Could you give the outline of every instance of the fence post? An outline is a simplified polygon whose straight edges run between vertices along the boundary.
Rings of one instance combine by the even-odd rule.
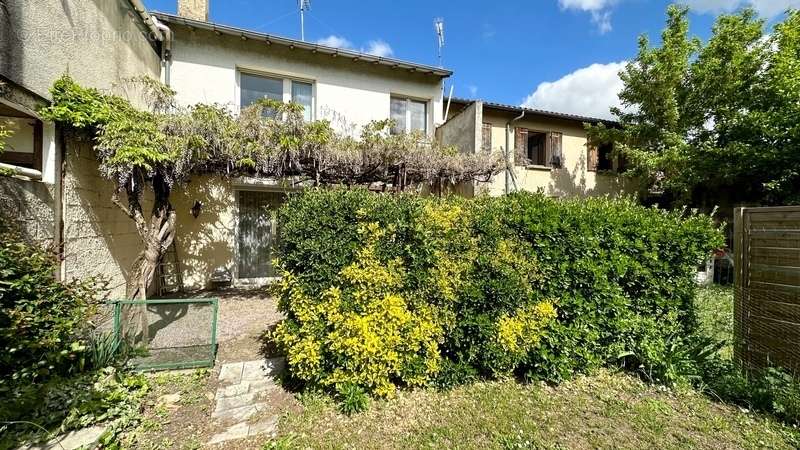
[[[744,219],[746,208],[734,208],[733,213],[733,335],[733,355],[735,360],[744,367],[749,368],[749,359],[747,355],[747,321],[745,313],[745,306],[746,300],[745,279],[747,275],[745,271],[745,248],[747,241]]]

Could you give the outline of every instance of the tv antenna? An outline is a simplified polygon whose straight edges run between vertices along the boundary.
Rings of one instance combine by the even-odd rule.
[[[301,40],[305,42],[304,29],[304,12],[310,9],[310,0],[298,0],[299,9],[300,11],[301,33]]]
[[[442,64],[442,51],[445,44],[444,31],[444,18],[434,18],[434,27],[437,35],[438,55],[439,67],[443,67]]]

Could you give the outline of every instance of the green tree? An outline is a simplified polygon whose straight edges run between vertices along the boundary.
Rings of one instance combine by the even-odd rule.
[[[667,23],[659,46],[652,46],[646,37],[640,37],[638,55],[620,74],[624,84],[620,97],[623,108],[612,109],[621,127],[588,126],[589,134],[595,141],[612,141],[632,165],[631,174],[647,180],[650,185],[680,203],[702,205],[721,201],[777,203],[797,202],[800,191],[800,175],[797,169],[800,162],[798,125],[800,98],[800,12],[790,11],[783,22],[777,24],[770,34],[765,34],[765,23],[749,8],[736,14],[720,16],[714,25],[710,39],[704,43],[690,35],[686,7],[672,6],[667,11]]]

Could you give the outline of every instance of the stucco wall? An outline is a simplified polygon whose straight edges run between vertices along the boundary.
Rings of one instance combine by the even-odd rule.
[[[464,108],[457,114],[450,117],[448,121],[436,129],[436,137],[440,142],[457,147],[460,152],[465,153],[473,153],[480,149],[482,128],[483,106],[482,102],[475,102]]]
[[[171,199],[177,214],[176,247],[181,267],[184,287],[189,291],[212,287],[210,280],[213,271],[218,268],[227,268],[233,276],[235,285],[254,284],[253,280],[238,280],[237,251],[238,200],[240,191],[277,191],[286,193],[300,190],[292,185],[294,180],[279,181],[266,179],[244,178],[231,179],[210,175],[197,175],[184,185],[176,188]],[[202,205],[201,211],[196,219],[190,212],[196,201],[200,201]]]
[[[182,271],[184,287],[189,290],[194,290],[208,287],[211,273],[216,267],[234,268],[235,216],[237,209],[237,198],[230,179],[213,176],[204,175],[193,177],[189,183],[177,189],[171,198],[177,214],[176,247]],[[197,218],[193,217],[190,211],[197,200],[203,203],[202,210]]]
[[[157,78],[160,72],[160,59],[147,37],[148,30],[131,8],[128,0],[17,0],[3,3],[4,7],[0,7],[0,75],[44,98],[49,98],[48,91],[55,79],[67,72],[80,84],[107,89],[122,78],[142,74],[147,74]]]
[[[110,298],[120,298],[124,297],[129,270],[140,250],[142,245],[133,221],[110,202],[114,187],[111,182],[101,177],[94,151],[87,141],[80,141],[72,138],[67,141],[68,149],[64,182],[64,237],[65,271],[66,278],[83,278],[91,276],[99,276],[108,282],[107,291]],[[143,207],[147,217],[152,206],[152,196],[147,194]]]
[[[514,122],[508,141],[511,147],[511,158],[513,162],[514,132],[513,127],[520,127],[542,131],[562,132],[562,148],[563,164],[562,168],[530,168],[522,166],[514,166],[518,190],[535,192],[541,191],[550,196],[587,196],[611,194],[631,193],[635,192],[635,184],[626,179],[612,174],[602,173],[587,170],[587,136],[582,124],[574,121],[534,117]],[[492,112],[484,109],[483,122],[492,124],[492,150],[501,153],[506,145],[506,124],[511,116]],[[476,192],[486,192],[492,195],[503,195],[505,187],[505,173],[500,173],[488,183],[481,183],[476,186]]]
[[[49,246],[55,243],[56,220],[55,215],[55,185],[28,180],[0,176],[0,211],[2,211],[3,220],[7,220],[12,226],[16,226],[25,238],[32,242],[45,246]]]
[[[219,35],[203,30],[191,30],[178,24],[169,24],[175,34],[171,72],[171,86],[178,91],[177,98],[181,104],[216,103],[230,106],[232,110],[237,110],[239,105],[238,75],[240,70],[256,73],[310,81],[314,84],[315,109],[314,118],[329,119],[340,131],[357,133],[359,127],[373,120],[388,119],[390,112],[390,95],[395,94],[428,101],[429,130],[433,132],[435,125],[442,122],[442,100],[441,81],[437,77],[361,62],[355,62],[348,58],[314,54],[309,51],[258,42],[225,35]]]

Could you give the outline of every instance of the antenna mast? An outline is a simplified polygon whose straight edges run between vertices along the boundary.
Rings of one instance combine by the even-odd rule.
[[[300,11],[301,33],[301,40],[305,42],[304,27],[304,13],[306,10],[310,10],[310,0],[298,0],[299,7]]]
[[[443,67],[442,62],[442,50],[445,44],[444,31],[444,18],[434,18],[434,27],[437,35],[438,53],[438,57],[439,67]]]

